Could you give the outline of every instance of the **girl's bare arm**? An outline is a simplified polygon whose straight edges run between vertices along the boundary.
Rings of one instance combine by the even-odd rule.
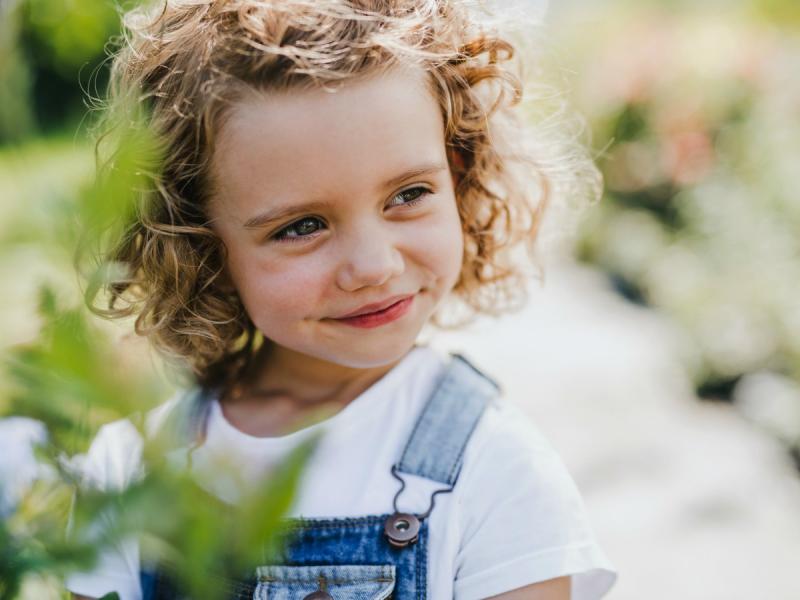
[[[569,600],[571,593],[571,578],[566,576],[534,584],[513,590],[499,595],[493,596],[487,600]]]

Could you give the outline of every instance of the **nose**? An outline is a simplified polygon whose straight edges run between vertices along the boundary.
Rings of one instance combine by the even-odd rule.
[[[342,254],[336,276],[337,284],[344,291],[352,292],[365,287],[380,286],[396,276],[402,274],[405,268],[404,258],[390,235],[380,227],[364,227],[353,233],[342,247]]]

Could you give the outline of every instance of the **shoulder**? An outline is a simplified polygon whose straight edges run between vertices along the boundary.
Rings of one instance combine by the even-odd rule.
[[[584,600],[600,598],[613,584],[615,577],[613,568],[595,540],[581,495],[559,455],[526,414],[507,398],[500,397],[489,405],[477,425],[465,450],[462,470],[457,483],[457,519],[460,541],[456,561],[455,596],[458,600],[469,600],[486,597],[535,583],[568,575],[573,579],[573,598]]]
[[[524,509],[528,527],[550,527],[554,536],[568,532],[579,521],[583,520],[583,504],[576,486],[561,458],[543,434],[513,399],[498,391],[491,398],[476,425],[464,451],[462,467],[457,486],[460,490],[463,523],[467,530],[481,523],[489,516],[495,520],[503,520],[498,514],[509,514],[508,510],[502,512],[497,508],[501,505],[518,510]]]
[[[523,492],[534,495],[542,502],[550,498],[556,498],[561,502],[570,501],[580,501],[579,493],[561,458],[546,438],[523,411],[507,398],[500,396],[490,403],[477,425],[464,454],[464,463],[461,476],[463,486],[480,488],[489,485],[498,497],[494,500]]]

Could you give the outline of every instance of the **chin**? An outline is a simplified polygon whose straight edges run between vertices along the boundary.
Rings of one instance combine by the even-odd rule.
[[[359,348],[349,348],[334,355],[326,356],[321,358],[342,366],[355,369],[366,369],[382,367],[398,361],[406,355],[414,346],[414,340],[403,344],[384,344],[377,347],[366,346]]]

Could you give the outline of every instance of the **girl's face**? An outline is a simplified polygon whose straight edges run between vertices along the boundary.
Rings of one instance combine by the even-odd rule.
[[[463,237],[445,148],[443,118],[422,74],[397,70],[377,77],[349,82],[335,93],[315,89],[254,95],[234,106],[219,136],[214,163],[215,195],[209,206],[213,227],[228,249],[228,274],[254,324],[275,347],[351,368],[377,367],[398,360],[410,349],[427,319],[456,282],[462,265]]]

